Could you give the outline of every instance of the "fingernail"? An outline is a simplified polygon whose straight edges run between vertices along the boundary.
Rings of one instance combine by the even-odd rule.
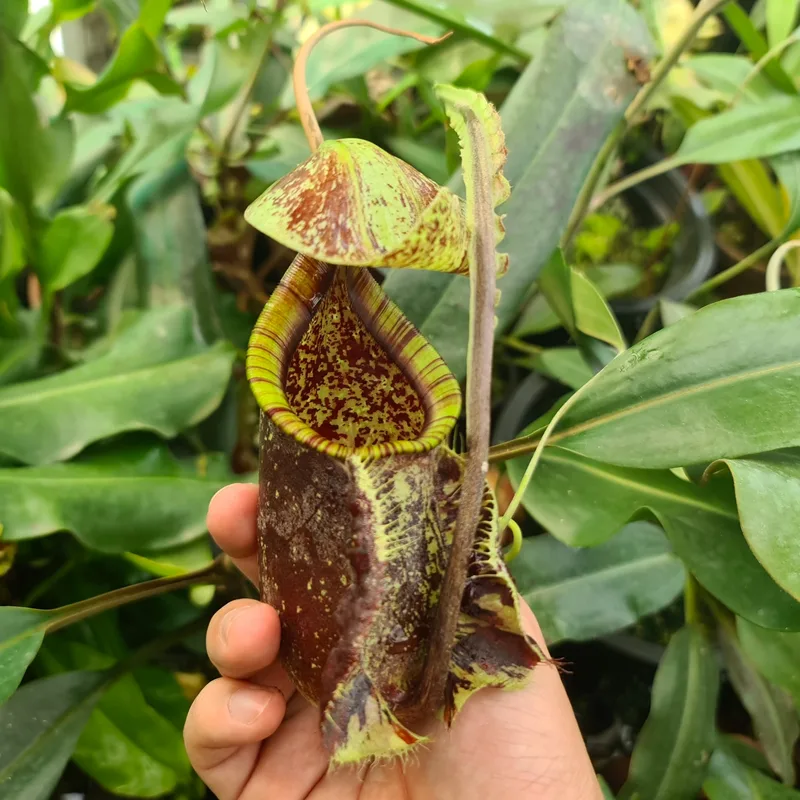
[[[243,688],[235,691],[231,696],[228,702],[229,713],[234,720],[243,724],[250,725],[256,721],[271,701],[271,694],[262,690],[253,688]]]
[[[225,486],[220,489],[216,491],[209,502],[209,505],[213,504],[214,501],[218,495],[224,492],[230,487],[226,486]]]
[[[220,634],[224,643],[227,643],[230,631],[235,619],[248,609],[246,606],[244,607],[239,607],[232,610],[223,618],[220,628]]]

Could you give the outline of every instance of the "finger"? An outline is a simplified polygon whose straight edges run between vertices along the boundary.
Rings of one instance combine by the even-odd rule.
[[[255,683],[280,689],[287,702],[294,692],[294,686],[285,671],[277,660],[280,640],[280,625],[278,615],[272,607],[255,600],[241,599],[229,603],[213,616],[207,632],[206,643],[209,658],[223,676],[238,679],[248,678]]]
[[[431,732],[436,744],[427,753],[427,758],[409,762],[406,772],[408,780],[433,784],[448,775],[448,797],[528,797],[532,786],[541,787],[540,798],[598,798],[596,778],[573,711],[555,662],[549,660],[536,665],[526,685],[518,690],[483,689],[470,697],[447,733],[441,726]],[[520,615],[524,631],[534,638],[549,659],[540,627],[526,602],[520,598]]]
[[[222,675],[231,678],[243,678],[248,677],[272,664],[277,657],[280,640],[280,623],[276,611],[270,606],[253,599],[240,599],[229,603],[216,613],[212,618],[207,631],[206,644],[209,657]]]
[[[254,484],[231,484],[218,491],[211,500],[207,516],[207,528],[221,549],[233,559],[239,569],[254,583],[258,583],[257,544],[257,522],[258,486]]]
[[[184,729],[184,741],[191,764],[209,788],[222,800],[232,800],[240,796],[256,764],[263,740],[275,733],[284,718],[285,703],[280,691],[256,686],[250,683],[221,677],[207,685],[198,696],[190,709]]]
[[[323,781],[329,765],[329,755],[323,746],[320,730],[319,710],[305,703],[302,710],[292,716],[291,707],[296,703],[303,705],[296,694],[297,700],[292,701],[278,733],[263,744],[246,792],[241,800],[296,800],[313,797],[313,788]],[[352,792],[338,798],[353,796]]]

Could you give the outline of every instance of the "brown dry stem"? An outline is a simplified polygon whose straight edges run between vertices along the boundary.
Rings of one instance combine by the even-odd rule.
[[[470,326],[468,348],[468,370],[466,387],[467,441],[466,464],[450,556],[444,578],[421,686],[420,709],[434,714],[441,707],[453,649],[467,575],[469,559],[480,517],[486,482],[490,436],[492,359],[494,334],[496,277],[496,234],[492,185],[491,158],[476,158],[473,164],[474,175],[468,186],[468,204],[475,214],[470,256]],[[464,106],[459,109],[466,121],[468,134],[475,144],[475,150],[484,153],[491,151],[481,120],[471,108]]]

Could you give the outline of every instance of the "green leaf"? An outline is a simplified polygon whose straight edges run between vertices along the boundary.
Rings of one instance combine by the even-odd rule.
[[[547,376],[552,378],[573,389],[578,389],[592,377],[593,373],[577,348],[565,347],[558,348],[544,348],[539,353],[530,355],[527,361],[531,368]]]
[[[93,114],[104,112],[124,98],[130,88],[133,81],[138,79],[148,81],[158,90],[177,94],[181,90],[174,82],[167,78],[163,71],[163,57],[157,46],[142,23],[136,23],[128,28],[122,35],[118,48],[112,60],[94,84],[88,87],[73,85],[66,85],[67,98],[65,110]]]
[[[789,204],[788,217],[785,221],[782,231],[777,231],[788,237],[800,227],[800,153],[795,152],[781,155],[771,159],[770,163],[774,170],[788,198]]]
[[[88,207],[78,206],[60,211],[45,229],[40,241],[36,270],[43,284],[49,291],[54,292],[65,288],[93,270],[110,243],[114,229],[107,209],[92,210]]]
[[[76,763],[102,786],[115,794],[136,798],[157,797],[173,790],[179,783],[188,779],[189,767],[180,732],[147,703],[135,679],[127,674],[105,693],[89,720],[79,740],[73,757]]]
[[[501,113],[509,154],[504,172],[513,186],[511,199],[503,208],[507,233],[502,248],[510,254],[510,272],[499,282],[498,335],[513,323],[535,279],[557,245],[576,198],[599,148],[620,119],[638,84],[625,65],[625,55],[649,53],[649,36],[641,19],[624,0],[598,0],[589,4],[571,5],[554,21],[542,52],[523,73],[505,103]],[[469,298],[469,283],[462,278],[421,271],[413,276],[409,270],[396,270],[384,282],[384,288],[442,356],[459,379],[465,376]],[[450,187],[459,190],[460,178],[455,178]]]
[[[248,17],[248,8],[241,4],[232,4],[226,0],[203,0],[203,2],[189,3],[170,10],[166,18],[167,25],[172,28],[185,29],[192,27],[206,28],[211,30],[216,35],[220,35],[236,24],[244,22]]]
[[[0,431],[0,452],[23,463],[39,465],[69,458],[94,441],[128,430],[151,430],[169,438],[205,418],[216,408],[226,390],[234,355],[230,346],[225,343],[200,351],[192,341],[191,314],[184,306],[152,310],[120,335],[110,352],[90,362],[52,376],[0,389],[0,410],[4,423]]]
[[[186,543],[161,550],[148,556],[143,556],[128,552],[124,554],[126,559],[142,569],[158,577],[176,577],[209,565],[214,560],[208,536],[191,540]]]
[[[137,18],[141,4],[141,0],[98,0],[99,8],[109,15],[117,30],[123,30],[134,22]]]
[[[276,125],[270,129],[268,137],[262,146],[269,149],[255,153],[251,159],[246,162],[245,166],[256,177],[269,183],[278,180],[296,167],[310,155],[309,145],[301,128],[296,125],[286,123]]]
[[[719,735],[717,748],[726,750],[745,765],[764,772],[770,772],[770,767],[759,745],[755,740],[741,737],[735,734]]]
[[[84,116],[79,118],[81,122],[76,138],[73,168],[73,181],[80,185],[89,176],[93,176],[101,171],[105,165],[116,158],[120,143],[125,140],[126,133],[123,120],[118,117],[109,119],[99,116]]]
[[[574,335],[577,328],[577,319],[576,310],[572,295],[572,276],[561,249],[557,248],[542,271],[538,283],[538,288],[550,307],[567,330]]]
[[[786,215],[783,198],[766,165],[758,159],[747,159],[717,165],[717,172],[738,201],[761,229],[771,237],[778,236],[786,226]],[[790,217],[795,218],[800,205],[797,201],[798,169],[797,164],[800,158],[793,152],[771,158],[771,164],[787,188],[791,203]],[[706,113],[688,104],[680,104],[676,109],[686,125],[690,125],[705,117]],[[760,89],[756,92],[750,88],[757,80],[749,81],[743,96],[752,96],[758,102],[759,96],[764,96],[765,92]],[[724,72],[739,61],[731,61],[720,66],[720,71]],[[777,90],[766,82],[766,94],[776,94]],[[752,69],[751,63],[744,59],[746,65],[745,74]],[[733,83],[732,94],[738,94],[737,84]],[[736,76],[728,75],[726,79],[735,81]],[[738,57],[728,56],[724,58],[734,59]]]
[[[175,97],[160,97],[142,101],[133,101],[120,104],[109,113],[123,120],[133,131],[134,141],[105,179],[101,182],[94,195],[94,199],[99,202],[108,202],[126,179],[148,172],[164,172],[177,163],[183,162],[187,144],[197,121],[197,109]]]
[[[43,345],[43,338],[40,330],[34,330],[30,335],[11,338],[0,337],[0,386],[4,385],[26,378],[34,370],[39,358]]]
[[[697,308],[691,305],[670,300],[662,297],[659,301],[659,311],[663,325],[667,327],[689,316],[695,312]]]
[[[735,96],[740,96],[744,100],[759,100],[770,95],[776,95],[779,90],[761,73],[752,74],[754,63],[744,55],[737,55],[730,53],[702,53],[693,55],[682,64],[689,69],[705,84],[720,94],[722,101],[729,104]],[[741,89],[746,80],[747,84]]]
[[[392,36],[370,28],[351,28],[344,34],[333,34],[322,40],[315,47],[309,59],[306,74],[308,90],[312,100],[321,99],[332,85],[362,75],[380,63],[396,57],[425,47],[424,43],[409,38]],[[359,12],[358,18],[376,21],[390,27],[413,31],[425,35],[435,36],[446,32],[442,24],[421,20],[417,15],[379,0],[375,0]],[[286,109],[295,106],[293,89],[289,84],[280,104]]]
[[[469,19],[479,20],[498,29],[515,32],[526,32],[548,23],[560,12],[567,3],[562,0],[505,0],[497,0],[490,5],[478,0],[450,0],[447,4],[449,10]],[[327,0],[316,0],[325,4]]]
[[[0,609],[0,707],[14,693],[22,679],[28,666],[40,648],[48,623],[54,618],[51,612],[3,605]]]
[[[193,541],[206,532],[205,516],[211,497],[231,479],[218,475],[204,473],[204,460],[178,461],[163,447],[115,450],[105,456],[62,464],[38,467],[0,469],[0,518],[4,541],[25,540],[63,530],[71,532],[86,546],[94,550],[111,553],[160,551]]]
[[[41,310],[19,309],[8,317],[7,336],[4,330],[4,313],[10,310],[3,307],[2,291],[0,291],[0,386],[27,378],[35,372],[44,343],[45,331]]]
[[[770,48],[774,47],[784,41],[791,33],[795,26],[800,6],[800,0],[766,0],[766,22],[768,42]]]
[[[523,498],[523,506],[544,527],[561,541],[573,547],[593,547],[610,539],[627,522],[644,508],[651,508],[666,513],[674,509],[676,515],[696,510],[719,517],[717,526],[736,521],[736,511],[720,487],[700,487],[680,479],[667,470],[642,470],[619,467],[592,460],[559,447],[546,447],[542,455],[541,464]],[[529,459],[524,457],[507,462],[508,474],[514,486],[518,485]]]
[[[604,800],[615,800],[615,797],[613,793],[603,777],[601,775],[597,775],[598,779]]]
[[[741,8],[737,2],[729,2],[724,5],[721,10],[726,20],[752,56],[755,62],[759,61],[767,55],[769,48],[768,44],[748,14]],[[763,72],[781,91],[791,94],[796,94],[797,90],[791,78],[784,70],[779,59],[774,56],[763,66]],[[795,0],[785,0],[790,3]]]
[[[737,631],[742,648],[763,675],[773,683],[791,694],[798,709],[800,709],[800,633],[784,633],[767,629],[740,618],[737,621]]]
[[[737,459],[727,459],[709,468],[709,473],[723,464],[730,470],[733,477],[742,528],[752,551],[777,583],[800,601],[800,544],[797,539],[797,529],[800,522],[800,449],[788,449]]]
[[[767,167],[762,161],[750,159],[718,165],[717,170],[729,189],[760,228],[769,236],[777,236],[784,226],[784,218],[785,214],[782,197],[778,187],[773,181]],[[774,159],[795,158],[795,154],[785,154]]]
[[[627,799],[640,798],[650,800],[685,800],[696,795],[703,782],[715,741],[715,717],[719,678],[718,667],[710,645],[696,628],[687,626],[673,636],[661,661],[654,680],[650,712],[633,751],[628,779],[620,796]]]
[[[169,720],[179,730],[183,729],[190,706],[190,702],[185,694],[174,673],[169,672],[162,668],[151,666],[146,666],[134,670],[133,674],[147,702],[163,717]]]
[[[596,459],[622,465],[650,468],[676,467],[765,451],[800,444],[800,406],[794,399],[800,376],[800,290],[789,289],[725,300],[706,307],[643,340],[618,357],[601,372],[568,413],[549,441]]]
[[[184,164],[180,163],[173,170],[141,176],[130,188],[128,198],[133,217],[139,283],[146,303],[151,307],[184,303],[192,306],[197,325],[205,341],[212,342],[222,337],[223,330],[206,243],[206,231],[198,188]]]
[[[524,63],[530,59],[530,54],[508,43],[494,33],[487,32],[494,26],[482,20],[478,20],[458,12],[457,3],[451,3],[447,6],[434,7],[419,0],[387,0],[391,5],[405,9],[441,25],[447,30],[451,30],[467,38],[472,39],[498,52],[511,56]],[[540,12],[536,19],[541,25],[548,21],[560,10],[557,5],[550,5],[541,10],[537,9],[532,13]],[[485,13],[497,10],[483,5],[479,9]],[[518,18],[515,22],[524,24],[524,20]],[[495,0],[495,5],[503,4]]]
[[[729,749],[724,747],[716,747],[708,766],[708,775],[703,784],[703,791],[709,800],[800,800],[800,793],[788,787],[783,786],[752,767],[747,766],[736,759]]]
[[[4,797],[22,800],[48,800],[94,707],[100,698],[109,680],[108,674],[94,672],[66,673],[30,683],[17,692],[0,710],[0,729],[4,730],[0,743],[0,793]]]
[[[64,116],[49,124],[44,124],[33,97],[40,79],[47,71],[46,64],[20,43],[14,40],[0,26],[0,120],[14,120],[13,125],[0,125],[0,187],[4,188],[28,211],[38,201],[46,198],[64,182],[70,170],[74,140],[72,122]]]
[[[173,4],[174,0],[141,0],[141,8],[139,16],[139,23],[144,31],[154,40],[158,37],[162,29],[168,12]]]
[[[588,549],[573,549],[546,535],[524,539],[521,554],[512,562],[511,570],[521,593],[534,611],[547,641],[552,644],[565,639],[586,640],[616,631],[634,623],[642,617],[669,605],[682,590],[685,577],[680,561],[672,552],[662,532],[652,523],[636,522],[626,527],[610,542]]]
[[[51,0],[51,13],[47,24],[49,28],[54,28],[65,22],[78,19],[93,10],[96,5],[97,0]]]
[[[245,34],[234,39],[212,38],[206,43],[200,61],[200,67],[188,84],[187,88],[189,99],[199,109],[200,117],[217,112],[235,98],[243,88],[251,86],[255,75],[261,66],[267,48],[272,39],[272,32],[269,25],[260,25],[249,28]]]
[[[23,237],[24,221],[19,208],[8,192],[0,187],[0,282],[6,281],[12,278],[25,266],[26,261],[24,235]]]
[[[719,630],[719,639],[724,662],[732,685],[751,717],[755,733],[774,772],[789,786],[795,783],[795,772],[793,760],[794,746],[800,733],[797,712],[789,695],[763,678],[742,650],[734,632],[721,626]]]
[[[678,478],[669,471],[646,470],[618,467],[592,460],[557,447],[546,447],[539,469],[523,498],[524,506],[534,518],[560,540],[572,546],[592,546],[608,540],[628,521],[647,512],[656,516],[666,532],[674,551],[705,588],[738,613],[759,624],[783,630],[800,630],[800,604],[775,584],[750,551],[740,529],[730,487],[721,482],[703,488]],[[528,459],[517,459],[509,463],[509,477],[517,486]]]
[[[406,136],[395,135],[387,137],[387,143],[391,152],[395,155],[413,166],[432,180],[441,184],[446,184],[450,174],[447,164],[447,156],[439,144],[427,143],[418,139],[413,139]]]
[[[584,273],[571,268],[571,292],[577,329],[588,336],[610,344],[619,352],[625,351],[627,345],[616,318],[598,289]]]
[[[609,264],[585,268],[584,273],[604,298],[610,299],[628,294],[638,286],[642,277],[641,269],[635,265],[625,264]],[[514,335],[521,337],[543,333],[558,327],[561,323],[556,313],[552,310],[543,293],[537,292],[525,308],[514,330]]]
[[[134,676],[126,674],[107,689],[92,713],[78,740],[73,756],[74,761],[99,784],[114,794],[137,798],[162,796],[189,778],[189,766],[180,730],[150,706]],[[113,658],[80,641],[52,642],[43,652],[43,661],[52,672],[71,674],[69,670],[80,665],[90,664],[101,669],[113,665]]]
[[[675,156],[668,161],[670,165],[693,163],[719,164],[739,160],[768,157],[800,149],[800,131],[797,124],[800,119],[800,96],[775,95],[763,99],[756,103],[741,104],[731,109],[702,119],[690,128]]]
[[[0,7],[0,27],[4,27],[11,36],[16,37],[19,35],[23,28],[28,15],[28,0],[5,0]]]
[[[797,712],[790,696],[764,679],[758,672],[753,664],[742,651],[734,633],[721,627],[719,633],[721,650],[729,678],[735,690],[751,717],[755,733],[773,770],[787,785],[793,785],[795,780],[793,757],[794,746],[800,733]]]

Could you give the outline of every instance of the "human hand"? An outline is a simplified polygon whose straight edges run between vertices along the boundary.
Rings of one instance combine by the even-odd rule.
[[[277,658],[280,634],[279,616],[272,607],[251,599],[233,600],[212,618],[207,635],[208,655],[223,676],[207,685],[196,699],[187,718],[184,735],[188,756],[197,772],[220,800],[449,800],[555,800],[598,800],[602,795],[560,677],[553,665],[539,664],[529,685],[518,692],[484,688],[468,701],[449,731],[439,722],[428,732],[433,741],[406,760],[328,770],[328,757],[321,743],[319,711],[296,692]],[[253,583],[258,581],[256,520],[258,489],[256,485],[236,484],[219,491],[210,504],[207,527],[216,541]],[[522,602],[522,618],[526,631],[543,645],[542,633],[529,607]]]

